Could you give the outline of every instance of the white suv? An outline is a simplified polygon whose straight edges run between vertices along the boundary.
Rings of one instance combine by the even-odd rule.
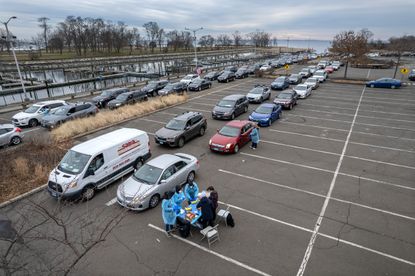
[[[184,77],[184,78],[180,80],[181,83],[185,83],[187,87],[194,79],[200,79],[199,75],[195,74],[189,74]]]
[[[59,100],[53,100],[47,101],[37,103],[31,106],[24,111],[20,112],[16,114],[12,117],[12,123],[16,126],[27,126],[34,127],[38,125],[43,117],[44,116],[49,113],[49,111],[67,104],[65,101]]]

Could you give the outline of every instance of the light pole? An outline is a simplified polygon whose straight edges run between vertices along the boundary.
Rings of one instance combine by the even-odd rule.
[[[204,29],[203,28],[203,27],[198,28],[196,29],[192,29],[185,27],[185,30],[192,31],[194,35],[195,46],[194,47],[195,59],[196,69],[196,71],[198,66],[197,53],[197,43],[196,32]]]
[[[9,44],[13,54],[16,65],[20,80],[21,84],[24,94],[24,102],[28,102],[30,100],[27,96],[26,91],[22,77],[17,59],[11,40],[10,34],[8,28],[8,23],[13,19],[17,19],[17,17],[16,16],[12,16],[5,22],[0,22],[3,23],[5,25],[6,31],[6,43],[11,43]]]

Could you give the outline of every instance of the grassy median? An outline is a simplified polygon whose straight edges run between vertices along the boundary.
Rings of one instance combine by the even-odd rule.
[[[130,119],[141,116],[165,107],[171,106],[175,104],[186,102],[188,98],[187,94],[181,95],[172,94],[167,96],[154,98],[148,101],[142,102],[132,105],[121,107],[115,110],[105,110],[100,112],[94,116],[75,120],[67,122],[52,131],[52,137],[55,142],[64,141],[69,139],[77,135],[117,123]]]

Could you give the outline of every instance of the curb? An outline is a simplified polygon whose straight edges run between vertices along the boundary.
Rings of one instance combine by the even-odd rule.
[[[25,193],[15,197],[9,200],[2,203],[0,203],[0,209],[5,207],[15,202],[25,198],[42,190],[47,187],[47,184],[43,184],[45,185],[40,186],[29,191]]]

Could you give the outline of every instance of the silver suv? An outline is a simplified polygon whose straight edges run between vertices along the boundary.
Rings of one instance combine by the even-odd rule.
[[[17,145],[21,143],[24,135],[22,134],[21,129],[11,124],[1,124],[0,127],[0,147],[2,146],[13,145]]]
[[[162,145],[168,145],[172,147],[183,147],[185,142],[191,139],[196,136],[203,136],[207,127],[207,120],[201,113],[197,112],[185,112],[175,117],[171,120],[162,128],[158,130],[155,134],[155,143]]]
[[[78,118],[86,117],[91,115],[95,115],[98,111],[98,107],[96,107],[93,103],[85,102],[79,102],[81,103],[72,104],[61,107],[51,112],[42,119],[41,123],[42,127],[49,128],[47,129],[52,129],[69,120],[72,120]]]

